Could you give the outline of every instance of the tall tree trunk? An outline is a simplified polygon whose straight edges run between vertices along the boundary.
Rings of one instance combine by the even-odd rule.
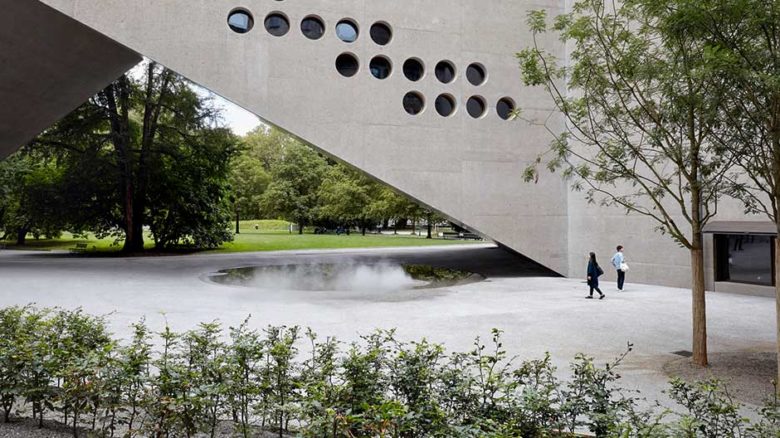
[[[301,220],[298,224],[299,229],[298,230],[298,234],[301,235],[303,234],[303,231],[305,223],[302,221]]]
[[[24,246],[26,242],[26,237],[29,231],[29,230],[26,226],[22,226],[17,229],[17,240],[16,242],[17,246]]]
[[[706,298],[703,248],[700,246],[690,250],[691,256],[692,282],[692,303],[693,325],[693,362],[701,366],[708,366],[706,315]]]
[[[131,172],[129,164],[129,157],[120,160],[128,163],[122,166],[122,172],[124,203],[123,202],[125,229],[125,243],[124,241],[123,251],[128,252],[133,252],[134,232],[135,234],[134,211],[134,192],[132,182],[132,176],[127,172]],[[120,153],[120,156],[125,154]]]
[[[111,135],[117,159],[117,163],[119,170],[120,186],[123,198],[123,218],[125,233],[125,240],[123,251],[128,252],[137,251],[138,239],[139,219],[136,215],[137,209],[135,202],[137,194],[134,179],[133,155],[131,141],[129,114],[131,86],[127,75],[123,75],[116,82],[107,87],[100,93],[100,97],[105,103],[107,107],[107,114],[111,128]]]
[[[144,221],[143,219],[145,206],[145,194],[137,191],[133,205],[133,219],[134,217],[132,239],[130,243],[131,251],[134,252],[142,252],[144,249],[143,225]]]

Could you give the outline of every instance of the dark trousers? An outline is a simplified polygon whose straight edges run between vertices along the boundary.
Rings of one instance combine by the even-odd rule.
[[[617,286],[619,290],[622,290],[623,288],[624,283],[625,279],[625,272],[621,270],[617,270]]]
[[[593,294],[594,288],[600,295],[604,295],[598,286],[588,285],[590,286],[590,290],[589,295],[592,296],[593,296]]]

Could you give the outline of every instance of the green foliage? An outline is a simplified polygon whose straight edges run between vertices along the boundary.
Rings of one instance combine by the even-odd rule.
[[[39,154],[16,154],[0,162],[0,231],[7,236],[10,235],[17,239],[18,243],[23,244],[27,234],[31,233],[37,238],[41,236],[57,237],[64,224],[60,215],[62,203],[60,188],[63,182],[63,174],[54,161]]]
[[[218,112],[207,98],[202,97],[187,81],[153,62],[146,62],[134,71],[124,75],[38,137],[20,155],[31,164],[31,175],[38,184],[35,190],[18,204],[34,206],[31,217],[57,231],[65,229],[78,233],[90,231],[101,237],[111,236],[125,240],[124,250],[143,251],[145,228],[150,230],[159,249],[181,246],[215,247],[231,238],[228,228],[232,206],[230,201],[228,179],[229,163],[236,150],[237,140],[229,130],[217,126]]]
[[[57,419],[71,428],[75,437],[87,428],[94,436],[215,436],[219,423],[232,422],[236,436],[256,436],[262,430],[307,437],[527,437],[574,436],[586,430],[598,437],[775,437],[780,431],[780,411],[775,397],[759,412],[760,420],[753,424],[739,414],[742,406],[734,402],[716,381],[689,383],[673,380],[668,394],[678,404],[674,410],[642,410],[636,392],[620,388],[619,366],[627,352],[601,368],[588,356],[578,354],[571,366],[571,379],[561,381],[549,355],[539,360],[521,361],[507,356],[500,330],[494,330],[487,344],[477,338],[471,351],[448,354],[442,346],[425,340],[409,343],[398,340],[393,331],[377,331],[344,348],[333,338],[320,339],[309,329],[302,335],[299,327],[269,327],[261,331],[250,328],[249,319],[225,333],[217,322],[202,324],[193,330],[178,334],[166,326],[155,343],[143,320],[133,326],[133,337],[123,346],[109,336],[104,320],[73,311],[13,307],[0,310],[0,404],[8,416],[14,408],[32,407],[36,420]]]
[[[317,200],[317,193],[327,168],[327,161],[315,151],[299,143],[292,143],[285,146],[281,157],[271,170],[272,180],[261,199],[261,208],[268,217],[281,217],[299,225],[299,232],[303,231],[303,226],[310,222],[314,217]]]
[[[717,211],[717,203],[724,190],[730,159],[716,139],[716,131],[722,122],[723,97],[728,94],[728,85],[719,79],[718,66],[706,41],[680,27],[674,6],[678,1],[634,0],[611,4],[597,0],[578,0],[572,5],[571,12],[555,17],[550,25],[545,11],[531,11],[527,23],[534,36],[534,44],[517,54],[525,84],[545,88],[567,121],[565,132],[554,139],[548,152],[525,170],[523,179],[535,182],[539,176],[538,166],[545,163],[550,171],[560,170],[576,190],[584,190],[589,202],[618,207],[656,221],[660,230],[686,248],[701,248],[700,230]],[[542,45],[539,35],[549,30],[555,32],[571,49],[566,67]]]
[[[283,151],[294,141],[291,137],[276,129],[265,129],[265,127],[259,127],[242,138],[240,153],[233,159],[230,172],[230,182],[236,206],[242,217],[249,219],[260,219],[268,216],[261,208],[262,197],[271,182],[271,170],[281,160]]]

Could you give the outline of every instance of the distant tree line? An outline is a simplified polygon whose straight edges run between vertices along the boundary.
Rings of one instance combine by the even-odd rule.
[[[298,230],[302,233],[305,226],[310,225],[332,228],[337,226],[358,227],[364,234],[367,229],[380,225],[387,228],[391,222],[396,225],[424,219],[426,225],[443,220],[439,215],[343,163],[328,158],[293,138],[275,129],[260,127],[242,139],[243,146],[232,167],[230,179],[238,212],[246,219],[284,219],[298,225]]]

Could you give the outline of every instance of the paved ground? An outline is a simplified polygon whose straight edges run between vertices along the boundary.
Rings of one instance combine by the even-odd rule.
[[[507,348],[525,358],[536,358],[549,351],[560,368],[564,369],[577,352],[587,352],[603,362],[621,353],[629,341],[636,346],[623,371],[624,385],[640,389],[650,399],[663,399],[661,392],[667,379],[663,365],[680,357],[671,352],[690,349],[690,294],[688,290],[631,284],[630,272],[625,292],[618,293],[612,284],[602,283],[606,300],[585,300],[586,287],[581,280],[550,277],[538,267],[486,244],[441,248],[208,255],[153,258],[83,258],[52,254],[0,251],[0,306],[34,302],[42,306],[81,307],[91,313],[108,314],[116,335],[127,336],[129,324],[145,316],[152,327],[161,328],[165,317],[175,330],[193,328],[197,322],[218,319],[227,325],[237,324],[250,314],[254,325],[280,324],[310,326],[322,335],[334,335],[343,340],[351,340],[376,328],[397,328],[399,337],[410,340],[424,337],[444,344],[451,350],[468,350],[477,334],[487,338],[492,327],[505,329]],[[209,273],[231,267],[318,262],[340,262],[348,260],[385,260],[424,263],[468,269],[486,276],[486,281],[442,289],[410,291],[400,293],[260,292],[244,288],[217,285],[204,280]],[[771,298],[712,293],[708,297],[710,348],[716,361],[726,353],[732,362],[734,352],[771,352],[774,348],[774,304]]]

